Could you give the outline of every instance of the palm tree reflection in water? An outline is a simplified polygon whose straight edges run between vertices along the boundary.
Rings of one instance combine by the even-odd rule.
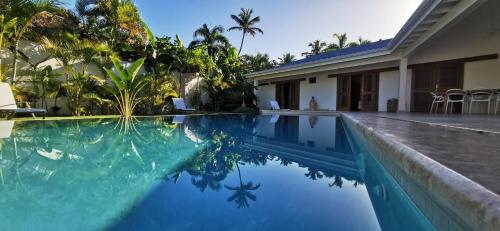
[[[226,185],[224,185],[224,187],[230,190],[235,191],[232,196],[228,198],[228,202],[234,201],[237,205],[238,208],[247,208],[249,207],[249,203],[247,199],[254,201],[256,200],[256,196],[250,192],[256,190],[260,187],[260,184],[255,185],[250,181],[247,183],[243,183],[241,175],[241,173],[238,163],[237,166],[240,185],[235,187],[231,187]]]

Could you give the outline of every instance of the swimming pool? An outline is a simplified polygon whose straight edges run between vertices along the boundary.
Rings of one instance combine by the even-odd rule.
[[[147,117],[125,122],[118,119],[71,120],[11,122],[1,121],[0,152],[0,223],[5,230],[249,230],[435,230],[431,224],[378,162],[365,151],[360,151],[338,117],[218,115],[212,116]]]

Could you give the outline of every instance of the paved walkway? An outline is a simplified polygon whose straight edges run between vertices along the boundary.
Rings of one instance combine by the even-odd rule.
[[[455,171],[480,184],[499,195],[500,195],[500,116],[460,115],[438,115],[403,113],[348,113],[368,126],[386,134]]]

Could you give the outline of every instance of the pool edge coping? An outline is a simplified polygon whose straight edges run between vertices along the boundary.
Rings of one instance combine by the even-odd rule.
[[[382,150],[399,165],[403,171],[418,182],[426,187],[426,190],[443,203],[454,213],[467,224],[474,229],[487,230],[496,230],[500,225],[500,196],[453,170],[443,165],[422,153],[421,153],[393,138],[382,133],[347,114],[341,112],[341,118],[352,124],[354,128],[358,130],[365,139]]]

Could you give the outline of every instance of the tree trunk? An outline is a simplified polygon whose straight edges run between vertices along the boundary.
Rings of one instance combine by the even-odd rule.
[[[246,33],[246,31],[244,31],[243,34],[240,46],[240,48],[238,52],[238,56],[239,56],[242,50],[243,45]]]
[[[13,75],[10,83],[14,85],[16,80],[17,74],[17,66],[18,52],[17,52],[19,45],[19,40],[16,40],[14,44],[13,64]]]

